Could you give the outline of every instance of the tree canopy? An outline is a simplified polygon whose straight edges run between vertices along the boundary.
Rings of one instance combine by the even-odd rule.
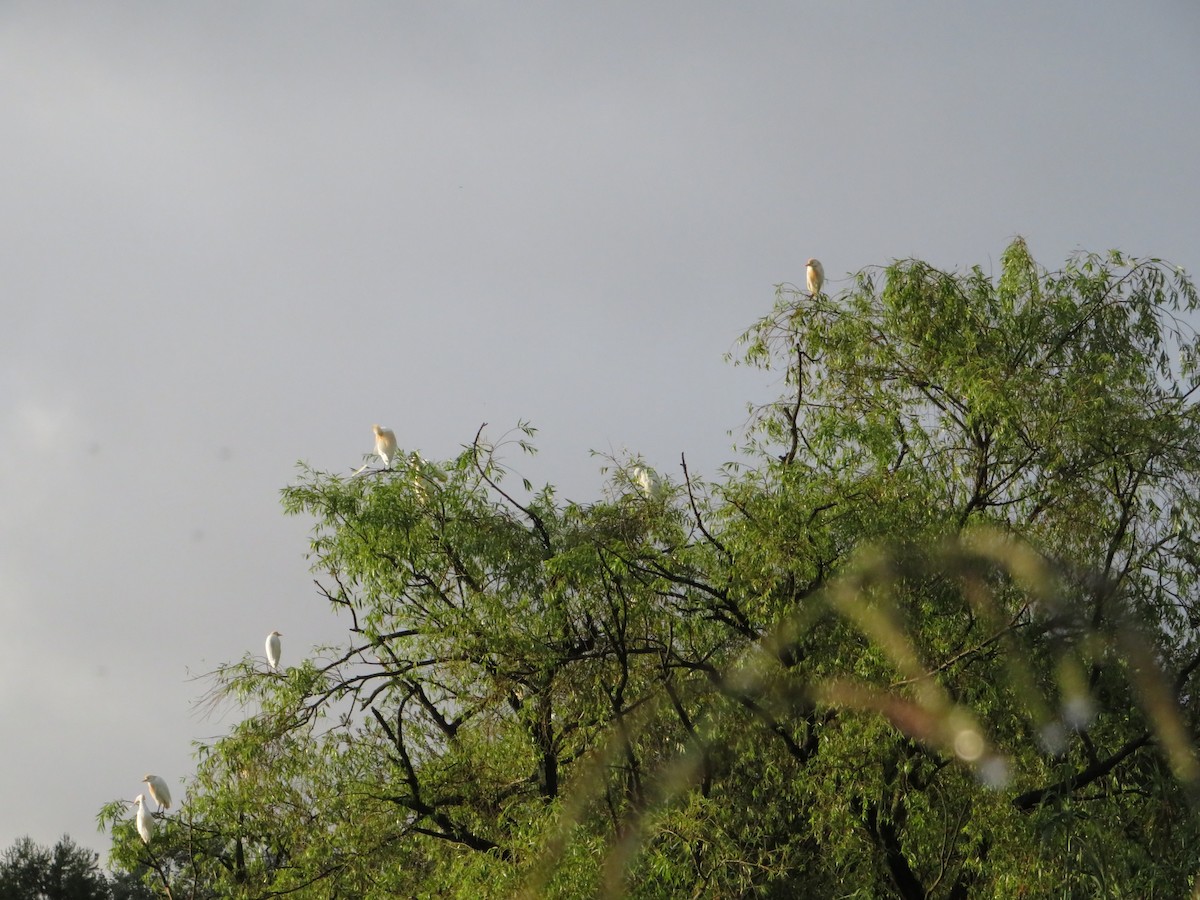
[[[142,900],[155,896],[147,886],[130,874],[110,877],[100,868],[98,854],[74,843],[69,836],[63,835],[52,848],[39,845],[28,836],[20,838],[0,856],[0,900]]]
[[[215,672],[212,700],[244,704],[248,715],[225,736],[201,747],[187,799],[144,847],[119,801],[105,808],[117,868],[146,867],[148,882],[170,897],[580,896],[843,897],[1184,896],[1200,867],[1196,756],[1200,525],[1196,292],[1184,273],[1158,260],[1081,253],[1056,272],[1038,267],[1019,238],[1004,251],[999,274],[942,271],[915,259],[863,271],[838,295],[779,286],[774,309],[745,333],[736,362],[777,373],[778,399],[755,408],[735,460],[711,477],[687,469],[648,475],[640,458],[612,459],[603,496],[585,504],[511,477],[505,455],[531,450],[532,428],[492,443],[481,430],[456,458],[428,463],[412,452],[353,477],[306,468],[282,496],[286,512],[312,518],[311,558],[324,600],[346,628],[345,640],[277,673],[250,655]]]

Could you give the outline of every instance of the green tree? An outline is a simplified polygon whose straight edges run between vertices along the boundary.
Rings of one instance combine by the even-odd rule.
[[[40,846],[27,836],[19,839],[0,856],[0,900],[117,900],[121,898],[144,898],[154,896],[140,882],[129,886],[123,878],[111,879],[101,870],[96,853],[77,845],[65,834],[52,848]]]
[[[745,334],[742,363],[779,372],[782,397],[755,410],[738,460],[709,482],[686,470],[656,486],[635,460],[614,460],[604,497],[586,505],[561,499],[552,487],[511,486],[503,454],[530,447],[531,429],[493,445],[479,433],[459,457],[433,465],[413,455],[355,478],[308,470],[284,494],[285,510],[313,518],[312,559],[326,601],[346,625],[346,639],[277,674],[250,656],[215,672],[212,702],[238,702],[254,712],[216,743],[202,746],[188,800],[143,848],[119,803],[108,806],[117,868],[147,867],[148,879],[175,897],[597,896],[842,897],[1184,896],[1199,866],[1195,760],[1200,442],[1196,410],[1197,342],[1184,317],[1198,301],[1186,276],[1156,260],[1079,255],[1056,273],[1038,268],[1019,239],[1004,252],[999,279],[980,271],[942,272],[914,259],[863,272],[840,297],[780,288],[774,310]]]

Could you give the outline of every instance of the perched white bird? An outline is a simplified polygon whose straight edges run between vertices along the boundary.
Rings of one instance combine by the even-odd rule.
[[[633,483],[637,486],[641,494],[647,498],[657,498],[662,495],[664,487],[662,480],[654,470],[641,464],[635,464],[631,469]]]
[[[806,274],[807,276],[807,286],[810,294],[815,295],[821,291],[824,281],[824,272],[822,264],[816,258],[810,258],[807,262]]]
[[[412,483],[419,499],[425,501],[428,490],[436,491],[441,483],[447,482],[447,475],[435,464],[425,460],[415,451],[410,454],[409,460],[413,471]]]
[[[272,631],[267,637],[265,643],[266,656],[269,664],[272,670],[277,670],[281,652],[281,633],[277,631]]]
[[[372,427],[375,435],[375,450],[385,466],[390,466],[396,454],[397,444],[394,432],[375,423]]]
[[[139,834],[144,843],[149,844],[153,833],[154,824],[149,812],[145,807],[143,795],[139,794],[135,799],[134,803],[137,808],[136,817],[136,826]]]
[[[165,780],[157,775],[148,774],[141,780],[148,785],[149,793],[161,810],[171,807],[171,798],[169,788]]]

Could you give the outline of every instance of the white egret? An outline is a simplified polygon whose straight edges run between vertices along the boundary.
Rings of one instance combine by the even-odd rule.
[[[277,670],[281,652],[281,633],[273,630],[267,637],[265,643],[266,656],[269,664],[272,670]]]
[[[153,833],[154,825],[153,821],[147,809],[145,808],[143,795],[139,794],[135,799],[134,803],[137,808],[136,817],[136,826],[139,834],[144,843],[149,844]]]
[[[428,490],[436,491],[441,483],[447,480],[446,474],[436,465],[424,459],[414,450],[410,455],[410,463],[414,472],[412,481],[416,494],[421,501],[426,500]]]
[[[375,423],[372,427],[375,435],[375,450],[385,466],[390,466],[396,454],[397,444],[394,432]]]
[[[167,809],[171,806],[171,798],[169,788],[166,781],[157,775],[148,774],[141,780],[148,785],[149,792],[161,811]]]
[[[634,464],[631,468],[632,481],[642,495],[648,499],[652,498],[656,499],[662,495],[664,488],[662,480],[654,470],[641,464]]]
[[[824,281],[824,272],[822,264],[816,258],[810,258],[807,262],[806,274],[807,278],[807,286],[810,294],[815,295],[821,292]]]

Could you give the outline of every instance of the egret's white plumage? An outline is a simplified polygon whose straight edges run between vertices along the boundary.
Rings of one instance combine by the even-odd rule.
[[[157,775],[148,774],[141,780],[148,785],[149,793],[161,810],[168,809],[171,805],[171,798],[169,788],[165,780]]]
[[[806,274],[807,276],[807,285],[809,293],[815,295],[821,291],[824,281],[824,272],[822,264],[816,258],[810,258],[807,262]]]
[[[372,427],[375,435],[375,450],[385,466],[390,466],[396,454],[397,444],[394,432],[375,423]]]
[[[656,498],[662,495],[664,487],[662,480],[654,470],[641,464],[636,464],[631,467],[632,481],[645,498]]]
[[[410,454],[409,460],[413,471],[412,483],[418,498],[423,501],[426,499],[428,490],[436,491],[441,483],[447,482],[447,475],[435,464],[425,460],[415,451]]]
[[[154,824],[149,812],[145,807],[143,795],[139,794],[135,799],[134,803],[137,808],[136,815],[136,825],[138,833],[144,843],[149,844],[153,833]]]
[[[281,634],[277,631],[272,631],[267,637],[265,643],[266,656],[269,664],[272,670],[277,670],[281,652]]]

